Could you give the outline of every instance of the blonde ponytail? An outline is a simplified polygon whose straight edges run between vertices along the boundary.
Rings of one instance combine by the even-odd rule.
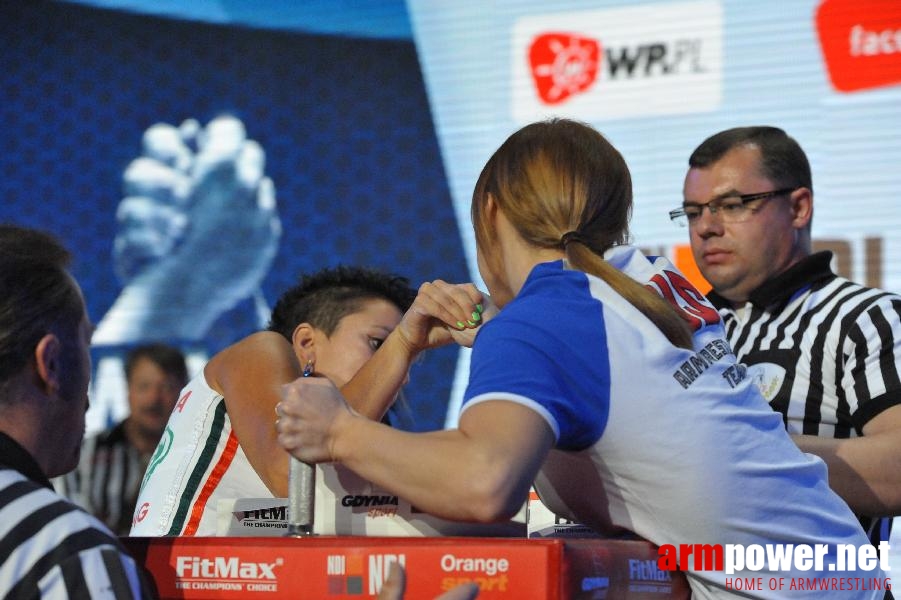
[[[608,284],[611,288],[634,306],[655,324],[673,345],[687,349],[693,349],[692,332],[684,319],[660,296],[617,269],[585,245],[579,236],[564,236],[564,250],[567,264],[573,268],[599,277]]]

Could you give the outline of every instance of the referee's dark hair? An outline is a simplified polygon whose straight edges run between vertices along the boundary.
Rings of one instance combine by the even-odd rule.
[[[780,128],[771,126],[748,126],[728,129],[717,133],[709,137],[700,144],[689,157],[689,167],[694,168],[705,168],[720,160],[726,153],[737,147],[747,145],[757,147],[761,156],[761,174],[779,186],[796,188],[805,187],[813,193],[811,169],[807,156],[797,141]]]
[[[7,395],[7,387],[10,379],[22,371],[33,360],[35,347],[44,335],[52,331],[69,334],[63,339],[72,339],[82,317],[83,306],[79,290],[67,270],[71,261],[71,254],[55,237],[45,232],[7,224],[0,224],[0,404],[12,401]]]

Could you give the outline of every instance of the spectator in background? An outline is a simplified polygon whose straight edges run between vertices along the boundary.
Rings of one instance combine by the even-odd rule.
[[[709,297],[724,320],[729,343],[774,410],[782,414],[787,428],[800,448],[823,458],[829,467],[829,483],[857,514],[874,545],[889,538],[890,519],[874,518],[901,513],[901,296],[856,284],[832,272],[830,252],[811,253],[813,198],[811,168],[799,143],[779,128],[759,126],[728,129],[709,137],[690,155],[682,207],[669,213],[672,219],[687,225],[693,255],[702,274],[714,288]]]
[[[91,366],[89,344],[93,327],[88,318],[80,287],[67,271],[70,255],[55,239],[43,232],[0,224],[0,521],[4,530],[0,564],[0,598],[149,598],[154,596],[138,564],[126,552],[114,535],[98,520],[54,492],[49,478],[64,474],[76,466],[83,437]]]
[[[129,414],[122,422],[85,440],[78,468],[66,476],[65,487],[70,498],[101,520],[118,535],[128,535],[132,518],[143,475],[163,434],[170,415],[177,402],[180,390],[187,384],[188,377],[185,357],[179,349],[163,344],[155,343],[136,347],[127,354],[125,365]]]

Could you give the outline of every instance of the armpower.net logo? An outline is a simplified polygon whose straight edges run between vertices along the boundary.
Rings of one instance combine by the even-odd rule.
[[[829,79],[836,90],[843,92],[854,92],[901,83],[901,0],[824,0],[816,11],[816,27]]]

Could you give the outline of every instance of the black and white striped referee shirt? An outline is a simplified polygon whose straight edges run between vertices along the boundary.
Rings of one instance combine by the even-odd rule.
[[[129,441],[125,432],[125,420],[113,427],[86,438],[82,444],[80,462],[76,469],[53,482],[57,491],[71,500],[99,519],[118,536],[128,535],[130,531],[135,505],[146,466],[138,451]]]
[[[725,299],[712,292],[708,296],[723,317],[728,339],[739,361],[749,366],[749,373],[773,408],[783,414],[788,432],[836,438],[860,437],[864,425],[879,413],[901,402],[901,296],[855,283],[834,274],[830,269],[831,252],[820,252],[808,257],[754,291],[745,306],[734,310]],[[863,517],[860,521],[874,543],[888,538],[889,519],[880,520]]]
[[[11,438],[0,432],[0,597],[20,599],[56,598],[121,600],[155,597],[140,567],[126,552],[117,539],[99,521],[56,493],[31,456]]]

